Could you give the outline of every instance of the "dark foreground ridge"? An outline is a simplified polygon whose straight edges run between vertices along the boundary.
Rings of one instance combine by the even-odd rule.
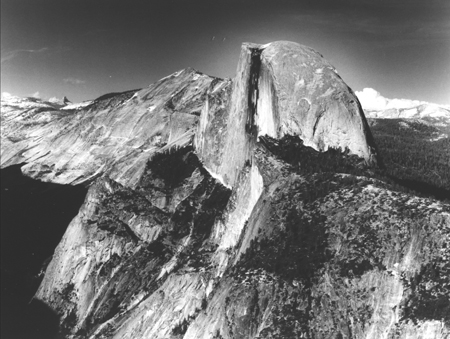
[[[58,332],[59,318],[53,310],[39,300],[32,300],[55,249],[67,228],[67,226],[77,213],[87,193],[87,188],[80,186],[61,185],[50,183],[46,183],[23,176],[20,170],[21,165],[15,165],[1,170],[1,238],[1,314],[2,324],[1,328],[2,338],[10,338],[25,339],[40,338],[45,339],[50,338]]]

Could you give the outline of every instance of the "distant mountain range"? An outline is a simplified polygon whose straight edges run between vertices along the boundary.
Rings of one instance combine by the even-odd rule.
[[[355,92],[361,104],[367,118],[396,119],[419,119],[425,122],[427,122],[438,128],[448,135],[450,134],[450,105],[442,105],[415,100],[403,99],[389,99],[384,97],[378,92],[371,88],[365,88],[361,91],[357,91]]]
[[[3,92],[1,96],[1,109],[5,112],[14,109],[28,110],[35,109],[50,110],[54,109],[58,110],[60,109],[64,109],[68,110],[75,109],[87,106],[93,102],[91,101],[86,101],[79,103],[72,103],[65,95],[62,99],[55,98],[51,98],[47,100],[35,97],[21,97],[15,96],[5,92]]]

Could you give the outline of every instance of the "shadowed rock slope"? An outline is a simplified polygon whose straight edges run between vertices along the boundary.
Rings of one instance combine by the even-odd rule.
[[[23,172],[40,180],[89,185],[87,197],[77,216],[73,219],[55,252],[35,297],[50,306],[60,317],[62,335],[68,338],[382,338],[446,338],[450,333],[450,280],[450,205],[439,201],[399,192],[384,182],[370,177],[377,159],[371,135],[357,98],[322,56],[310,48],[289,42],[277,42],[265,45],[243,44],[235,79],[216,79],[189,69],[175,73],[142,90],[104,96],[86,106],[64,112],[54,110],[25,112],[10,106],[3,113],[2,167],[26,161]]]

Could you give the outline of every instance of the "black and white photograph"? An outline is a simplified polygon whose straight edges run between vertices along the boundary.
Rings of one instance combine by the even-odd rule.
[[[450,0],[1,0],[1,137],[0,141],[1,339],[450,339]]]

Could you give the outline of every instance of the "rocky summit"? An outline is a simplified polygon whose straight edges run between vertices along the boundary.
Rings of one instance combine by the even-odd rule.
[[[442,339],[450,337],[450,203],[404,190],[377,174],[381,165],[373,137],[358,99],[332,66],[312,48],[283,41],[260,45],[246,42],[242,45],[235,79],[218,79],[188,68],[166,77],[144,89],[109,94],[82,104],[44,102],[36,99],[5,98],[2,102],[1,167],[22,164],[22,173],[40,181],[89,187],[83,204],[57,246],[34,298],[48,305],[59,317],[59,336],[66,338],[159,338],[226,339],[249,338],[412,338]]]

